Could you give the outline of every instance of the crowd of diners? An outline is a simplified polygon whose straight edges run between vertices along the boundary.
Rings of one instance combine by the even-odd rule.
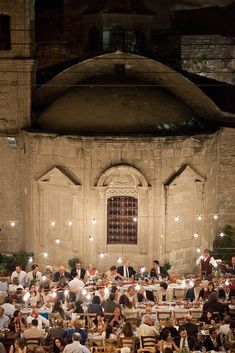
[[[85,270],[80,262],[76,263],[74,268],[68,272],[62,265],[54,273],[52,266],[47,265],[42,273],[37,264],[32,264],[31,271],[26,273],[18,264],[10,278],[3,303],[0,307],[0,353],[24,353],[29,352],[42,353],[46,351],[52,353],[89,353],[93,346],[112,344],[113,348],[122,347],[122,353],[127,353],[134,350],[132,346],[125,350],[124,338],[128,337],[133,339],[135,349],[144,348],[144,337],[153,337],[153,351],[163,353],[194,351],[235,351],[235,277],[234,262],[223,267],[223,274],[219,277],[213,275],[213,260],[206,249],[203,255],[197,261],[201,266],[201,272],[193,279],[173,278],[157,260],[153,261],[151,269],[142,268],[137,272],[131,265],[129,259],[125,259],[123,265],[118,267],[112,266],[106,273],[101,273],[91,264]],[[173,316],[160,319],[158,313],[163,308],[175,311],[177,307],[185,310],[184,318],[180,321]],[[172,281],[186,290],[183,298],[176,298],[172,289]],[[190,308],[197,308],[201,313],[197,320],[191,316]],[[34,343],[28,339],[38,339]]]

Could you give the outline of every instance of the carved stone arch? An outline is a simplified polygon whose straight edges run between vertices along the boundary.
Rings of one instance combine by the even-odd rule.
[[[73,177],[70,172],[64,171],[62,167],[54,167],[40,177],[36,179],[36,186],[37,200],[35,213],[37,221],[36,227],[39,243],[42,247],[46,246],[48,250],[55,251],[53,248],[56,237],[62,241],[60,246],[66,249],[78,249],[79,243],[77,236],[79,219],[83,215],[79,216],[78,203],[80,182]],[[52,227],[52,220],[54,224]]]
[[[206,208],[205,199],[205,188],[206,178],[192,166],[184,163],[178,170],[173,172],[164,183],[165,209],[165,253],[170,262],[175,266],[174,270],[178,271],[182,271],[186,262],[190,268],[194,268],[195,264],[196,248],[204,246],[203,245],[205,235],[204,218]],[[202,215],[202,221],[197,220],[198,215]],[[198,238],[194,238],[194,233],[200,234]]]
[[[98,217],[104,220],[100,226],[100,232],[103,236],[99,238],[98,245],[98,249],[104,249],[104,243],[106,248],[107,252],[116,253],[120,252],[120,245],[123,245],[123,251],[127,254],[137,253],[146,254],[149,249],[149,245],[147,241],[149,234],[148,224],[147,220],[150,212],[149,207],[150,187],[143,173],[136,168],[130,165],[121,164],[109,168],[101,174],[95,187],[98,192],[97,195],[97,204],[103,204],[103,207],[98,208]],[[137,227],[137,243],[132,245],[128,243],[123,243],[113,244],[107,243],[108,225],[108,205],[111,198],[115,198],[118,197],[132,197],[136,199],[138,204],[137,217],[138,226]]]
[[[123,188],[144,187],[148,187],[148,183],[144,175],[137,169],[129,165],[118,165],[110,168],[105,171],[100,177],[97,183],[97,187],[118,187]]]

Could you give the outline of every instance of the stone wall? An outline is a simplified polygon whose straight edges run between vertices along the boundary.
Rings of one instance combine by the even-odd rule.
[[[186,35],[181,37],[181,50],[182,68],[190,72],[198,74],[213,79],[231,84],[235,83],[234,69],[235,67],[235,37],[226,37],[218,35]]]
[[[136,268],[142,265],[150,266],[152,259],[169,260],[173,265],[172,271],[189,272],[195,270],[195,260],[198,255],[197,248],[212,248],[213,240],[223,226],[227,224],[234,225],[234,202],[235,168],[234,143],[235,131],[231,129],[224,129],[215,134],[190,137],[143,138],[138,140],[134,138],[98,138],[56,137],[55,135],[29,134],[17,135],[17,149],[9,148],[4,137],[0,141],[2,164],[0,175],[2,208],[0,212],[1,226],[1,252],[8,252],[24,250],[36,253],[35,261],[41,264],[51,263],[55,266],[62,264],[67,265],[67,260],[77,254],[86,265],[91,262],[103,270],[114,264],[119,256],[129,256]],[[110,192],[117,192],[114,186],[101,186],[100,181],[106,170],[119,164],[131,167],[143,176],[147,183],[136,187],[139,201],[138,236],[138,245],[106,245],[106,200]],[[49,259],[42,258],[43,251],[48,251]],[[119,191],[125,192],[131,189],[124,185]],[[16,220],[16,227],[10,227],[10,220]],[[107,254],[102,260],[99,255],[103,251]],[[219,219],[215,222],[213,215],[219,213]],[[51,220],[56,220],[56,227],[51,226]],[[57,237],[62,241],[58,246],[55,241]],[[94,239],[93,243],[88,240],[91,234]],[[199,214],[203,217],[201,221],[196,218]],[[194,233],[198,233],[199,237],[194,239]],[[94,217],[97,224],[91,223]],[[67,223],[71,218],[73,225]]]

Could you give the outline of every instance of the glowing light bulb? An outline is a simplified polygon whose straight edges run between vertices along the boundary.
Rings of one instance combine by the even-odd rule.
[[[105,254],[104,253],[100,253],[100,257],[103,258],[104,258]]]
[[[33,258],[31,257],[30,256],[28,260],[31,264],[33,262]]]
[[[92,220],[93,225],[94,224],[96,224],[96,219],[94,217]]]
[[[56,244],[60,244],[60,239],[58,238],[55,240]]]
[[[10,224],[11,227],[15,227],[16,226],[16,222],[15,221],[11,221]]]
[[[120,257],[118,257],[117,260],[118,263],[122,263],[122,258]]]
[[[141,267],[140,272],[143,273],[145,272],[145,267]]]
[[[199,234],[198,233],[194,233],[194,238],[198,238],[199,236]]]
[[[87,294],[87,290],[85,289],[83,289],[82,292],[83,295],[86,295]]]
[[[87,297],[86,295],[87,300],[90,300],[91,298],[91,296],[88,292]]]
[[[218,235],[221,237],[224,237],[225,234],[222,232]]]
[[[196,253],[198,253],[202,252],[201,251],[200,247],[199,249],[198,247],[196,251],[198,252]]]
[[[175,222],[178,222],[179,220],[179,216],[175,216],[174,218]]]
[[[90,240],[92,242],[94,239],[90,234],[89,238],[89,242]]]
[[[55,298],[56,298],[57,294],[54,290],[52,293],[52,297]]]
[[[140,286],[138,283],[135,287],[135,290],[138,291],[139,291],[141,287]]]
[[[73,223],[70,219],[68,222],[69,227],[70,226],[74,225],[73,224]]]
[[[55,227],[56,223],[55,221],[51,221],[51,223],[50,223],[52,227]]]
[[[137,222],[137,217],[134,217],[133,220],[135,222]]]
[[[200,215],[198,215],[197,218],[198,221],[201,221],[202,220],[202,216]]]
[[[67,296],[69,292],[67,289],[64,291],[64,295]]]
[[[48,256],[48,254],[46,250],[43,254],[44,258],[47,258]]]
[[[45,281],[46,281],[47,277],[44,275],[43,277],[42,275],[42,280]]]
[[[189,285],[193,287],[194,285],[193,281],[191,280],[190,279]]]
[[[216,214],[215,213],[213,217],[215,221],[216,220],[218,219],[218,215]]]

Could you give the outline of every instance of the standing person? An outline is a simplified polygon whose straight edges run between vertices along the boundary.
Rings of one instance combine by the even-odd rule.
[[[212,273],[213,266],[216,267],[217,265],[216,261],[215,260],[211,255],[210,257],[210,253],[209,249],[205,249],[203,255],[202,255],[196,260],[196,264],[201,266],[201,274],[207,278],[209,277],[207,276],[211,277]]]
[[[84,353],[90,353],[89,349],[86,347],[82,345],[81,345],[80,341],[81,339],[81,335],[77,332],[73,334],[72,339],[72,343],[65,346],[64,351],[62,352],[67,353],[77,353],[75,352]]]
[[[130,278],[135,275],[136,272],[132,266],[130,266],[130,261],[129,259],[125,259],[123,266],[119,266],[117,269],[117,273],[124,277],[129,278]]]
[[[15,270],[11,275],[11,280],[13,283],[13,279],[16,278],[17,278],[18,284],[22,285],[24,286],[26,282],[26,272],[22,270],[20,265],[16,265]]]

